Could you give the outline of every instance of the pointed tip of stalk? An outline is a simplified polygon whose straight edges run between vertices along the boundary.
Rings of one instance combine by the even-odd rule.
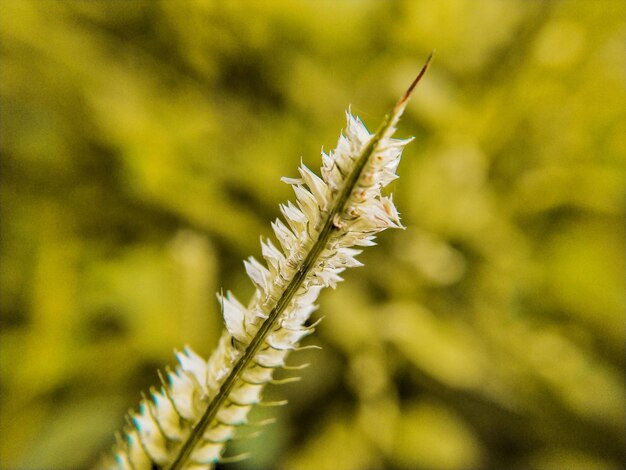
[[[424,75],[428,69],[434,54],[436,50],[432,50],[417,76],[408,88],[396,105],[396,110],[400,109],[401,107],[405,106],[411,96],[413,91],[421,80]]]
[[[378,132],[382,138],[389,138],[394,132],[397,124],[407,105],[412,93],[427,71],[435,51],[433,50],[429,55],[426,61],[419,72],[416,77],[394,107],[391,113],[386,118]]]

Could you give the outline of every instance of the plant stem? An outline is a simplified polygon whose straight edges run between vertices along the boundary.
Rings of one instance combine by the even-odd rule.
[[[233,388],[239,381],[243,373],[250,364],[280,316],[286,308],[314,266],[319,256],[327,245],[336,228],[334,224],[335,216],[340,215],[344,210],[347,202],[367,162],[376,149],[381,139],[385,138],[388,131],[396,122],[417,82],[421,79],[429,64],[432,53],[415,80],[394,108],[391,114],[387,115],[381,126],[362,151],[353,170],[348,177],[326,218],[322,229],[319,234],[317,239],[274,307],[257,332],[222,384],[219,390],[208,406],[202,417],[192,429],[191,433],[180,449],[176,458],[167,470],[180,470],[191,455],[194,449],[228,397]]]

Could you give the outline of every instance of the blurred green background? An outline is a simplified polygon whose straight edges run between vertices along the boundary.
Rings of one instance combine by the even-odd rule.
[[[253,457],[228,469],[278,468],[299,470],[432,469],[604,470],[622,468],[625,458],[625,279],[624,266],[626,3],[617,0],[543,1],[486,0],[406,1],[4,1],[0,10],[1,212],[0,467],[10,469],[84,468],[93,464],[113,444],[113,433],[124,425],[124,414],[157,379],[156,369],[175,362],[171,350],[187,344],[208,357],[222,326],[215,291],[231,289],[244,301],[253,292],[240,260],[260,253],[259,235],[268,236],[280,202],[292,197],[280,176],[295,176],[300,155],[309,167],[318,169],[320,147],[334,148],[348,104],[373,130],[416,74],[431,49],[437,48],[435,60],[400,124],[399,137],[417,136],[406,150],[393,191],[408,230],[383,233],[378,246],[361,255],[366,267],[351,271],[336,291],[323,292],[319,314],[326,317],[312,341],[324,350],[294,355],[293,362],[312,361],[300,383],[269,389],[268,396],[290,399],[289,406],[253,414],[279,418],[255,440],[236,442],[228,453],[251,450]]]

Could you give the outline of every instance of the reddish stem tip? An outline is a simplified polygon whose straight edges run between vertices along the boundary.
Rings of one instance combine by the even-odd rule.
[[[433,57],[435,51],[433,50],[429,55],[425,63],[416,77],[400,100],[398,105],[403,105],[409,98],[417,85],[426,72],[428,68]]]

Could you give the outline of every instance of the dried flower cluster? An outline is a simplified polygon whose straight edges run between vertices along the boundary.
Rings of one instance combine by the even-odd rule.
[[[206,469],[222,459],[225,443],[233,437],[236,426],[243,424],[251,407],[262,400],[261,393],[265,384],[272,383],[275,369],[288,367],[284,362],[289,351],[297,348],[301,339],[313,331],[315,325],[306,325],[316,307],[315,302],[323,287],[335,287],[345,269],[362,265],[355,258],[362,250],[353,248],[374,245],[374,236],[383,229],[401,227],[398,213],[391,198],[381,195],[381,189],[394,180],[403,148],[410,140],[396,140],[391,137],[413,89],[427,68],[428,61],[414,82],[375,134],[370,134],[361,121],[348,113],[345,134],[340,136],[336,149],[328,154],[322,153],[321,178],[301,163],[299,178],[283,178],[294,189],[296,202],[279,206],[287,224],[278,219],[272,225],[280,249],[270,239],[261,241],[264,264],[251,257],[244,262],[247,273],[257,290],[246,307],[230,293],[219,295],[226,327],[212,356],[206,361],[188,348],[176,354],[179,364],[174,371],[169,372],[160,390],[152,389],[150,399],[144,396],[138,412],[132,412],[124,440],[119,437],[113,467],[132,470],[156,468],[181,469]]]

